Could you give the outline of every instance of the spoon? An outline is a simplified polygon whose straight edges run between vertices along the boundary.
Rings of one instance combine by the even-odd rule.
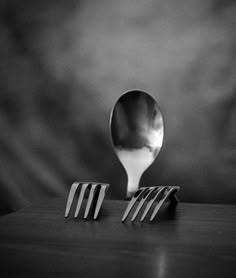
[[[140,90],[132,90],[123,94],[117,101],[111,113],[110,122],[111,137],[115,152],[124,168],[125,168],[128,180],[126,197],[127,199],[131,198],[138,189],[140,180],[144,172],[153,162],[157,156],[163,144],[164,130],[164,123],[163,116],[158,104],[152,96],[145,92]]]

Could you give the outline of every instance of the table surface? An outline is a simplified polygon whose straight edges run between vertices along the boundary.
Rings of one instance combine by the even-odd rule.
[[[104,203],[97,221],[83,220],[81,215],[76,221],[71,215],[68,219],[64,219],[64,213],[66,200],[58,199],[53,199],[43,203],[37,204],[17,212],[4,216],[0,218],[0,277],[7,277],[146,277],[170,277],[175,278],[182,277],[236,277],[236,206],[226,205],[188,204],[180,203],[175,210],[170,210],[167,206],[163,207],[153,223],[136,221],[132,224],[129,218],[125,223],[121,223],[121,217],[127,205],[127,201],[108,200]]]

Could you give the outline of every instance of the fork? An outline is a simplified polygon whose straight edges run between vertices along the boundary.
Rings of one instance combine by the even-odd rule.
[[[92,204],[96,204],[95,210],[94,212],[93,219],[96,220],[97,218],[107,190],[109,186],[109,184],[96,182],[74,182],[71,187],[69,193],[66,206],[65,214],[65,218],[67,218],[70,212],[71,207],[74,200],[75,193],[77,192],[78,188],[80,188],[80,192],[74,216],[74,218],[77,218],[83,201],[85,198],[86,192],[89,192],[89,194],[84,214],[84,219],[87,219],[91,208]]]
[[[129,203],[126,209],[122,218],[122,222],[124,222],[130,213],[137,201],[140,201],[137,206],[135,210],[131,219],[132,222],[136,219],[139,213],[144,206],[145,202],[148,201],[148,202],[140,219],[142,223],[156,200],[157,200],[159,196],[159,199],[149,219],[151,223],[155,217],[162,206],[167,199],[168,199],[173,203],[178,203],[178,200],[175,194],[181,188],[178,186],[159,186],[157,187],[142,187],[136,191]]]

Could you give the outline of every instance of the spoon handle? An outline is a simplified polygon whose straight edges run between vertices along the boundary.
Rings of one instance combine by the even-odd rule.
[[[128,199],[132,197],[137,190],[138,190],[141,176],[140,172],[139,174],[135,173],[130,173],[128,176],[127,190],[126,197]]]

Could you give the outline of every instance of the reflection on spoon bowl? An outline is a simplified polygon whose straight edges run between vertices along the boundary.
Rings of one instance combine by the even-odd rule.
[[[130,198],[138,188],[140,179],[143,173],[153,162],[157,156],[163,144],[164,130],[164,125],[163,116],[157,103],[153,97],[145,92],[138,90],[131,90],[122,95],[117,101],[111,113],[110,124],[112,142],[117,155],[120,161],[124,167],[128,176],[127,195],[126,197]]]

